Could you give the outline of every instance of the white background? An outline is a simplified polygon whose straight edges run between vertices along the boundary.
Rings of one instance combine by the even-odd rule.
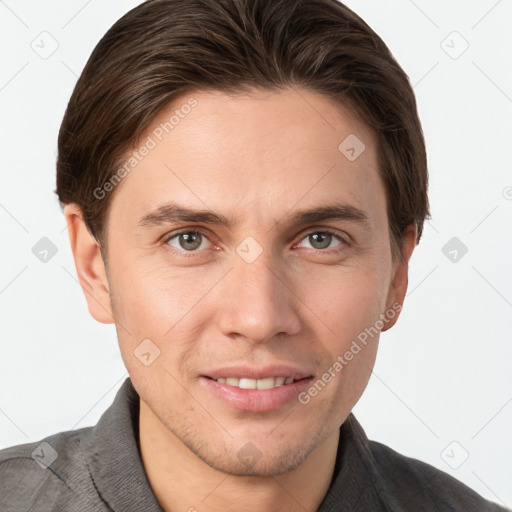
[[[383,38],[406,71],[416,92],[429,155],[431,219],[425,226],[424,237],[411,259],[409,292],[399,323],[381,337],[381,346],[373,378],[354,412],[370,437],[450,473],[490,499],[512,507],[512,385],[512,314],[512,184],[511,163],[512,119],[512,0],[461,1],[347,1]],[[1,0],[0,7],[2,57],[0,81],[1,124],[0,257],[0,448],[36,440],[55,432],[95,424],[127,375],[119,355],[114,327],[98,324],[90,317],[75,272],[62,214],[54,193],[57,132],[76,79],[96,43],[114,21],[139,2],[70,1],[48,2]],[[41,237],[48,237],[59,251],[44,264],[31,251]],[[441,250],[455,236],[469,249],[454,263]],[[31,47],[43,39],[47,50],[58,43],[56,51],[44,60]]]

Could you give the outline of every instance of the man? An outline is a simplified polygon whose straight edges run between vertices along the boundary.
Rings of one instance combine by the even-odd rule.
[[[41,442],[10,448],[0,453],[0,510],[233,511],[488,511],[501,509],[444,473],[368,440],[351,412],[367,385],[375,360],[379,335],[397,322],[407,288],[408,263],[429,212],[424,141],[410,83],[380,38],[355,14],[337,1],[147,1],[119,20],[97,45],[75,88],[60,130],[56,189],[64,210],[77,271],[92,316],[100,322],[115,323],[122,356],[130,376],[96,426],[50,436]]]

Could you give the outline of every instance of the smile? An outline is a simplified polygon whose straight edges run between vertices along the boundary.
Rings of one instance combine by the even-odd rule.
[[[257,379],[247,378],[225,377],[221,377],[213,380],[221,384],[225,384],[242,389],[251,390],[269,390],[281,386],[291,384],[296,380],[292,377],[270,377]]]

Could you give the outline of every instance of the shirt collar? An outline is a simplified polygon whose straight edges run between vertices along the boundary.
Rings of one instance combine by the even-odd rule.
[[[317,512],[352,512],[356,510],[384,510],[382,501],[379,496],[381,493],[375,483],[379,481],[374,459],[370,449],[369,441],[363,429],[351,412],[348,417],[342,425],[340,431],[340,438],[333,476],[327,493]]]
[[[152,491],[141,461],[138,438],[139,397],[128,377],[119,390],[112,405],[104,412],[96,426],[84,435],[81,442],[85,452],[90,473],[97,490],[101,497],[112,510],[121,512],[128,510],[143,510],[147,512],[158,512],[162,511]]]

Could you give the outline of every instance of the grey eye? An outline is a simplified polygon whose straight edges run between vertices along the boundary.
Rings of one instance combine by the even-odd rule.
[[[182,233],[178,235],[179,243],[180,247],[186,250],[195,250],[201,246],[202,238],[202,234],[195,232],[189,232],[187,233]]]
[[[332,241],[333,236],[328,233],[317,232],[319,233],[313,233],[308,235],[311,246],[316,249],[323,249],[329,247]]]
[[[178,233],[172,236],[167,239],[166,243],[179,251],[198,252],[198,249],[204,249],[208,247],[209,241],[207,237],[200,232],[196,231],[188,231],[190,232],[183,231],[185,232]]]
[[[339,248],[343,248],[344,244],[343,239],[339,236],[333,233],[326,231],[315,231],[317,232],[312,232],[305,236],[301,241],[300,246],[304,247],[308,247],[316,250]]]

